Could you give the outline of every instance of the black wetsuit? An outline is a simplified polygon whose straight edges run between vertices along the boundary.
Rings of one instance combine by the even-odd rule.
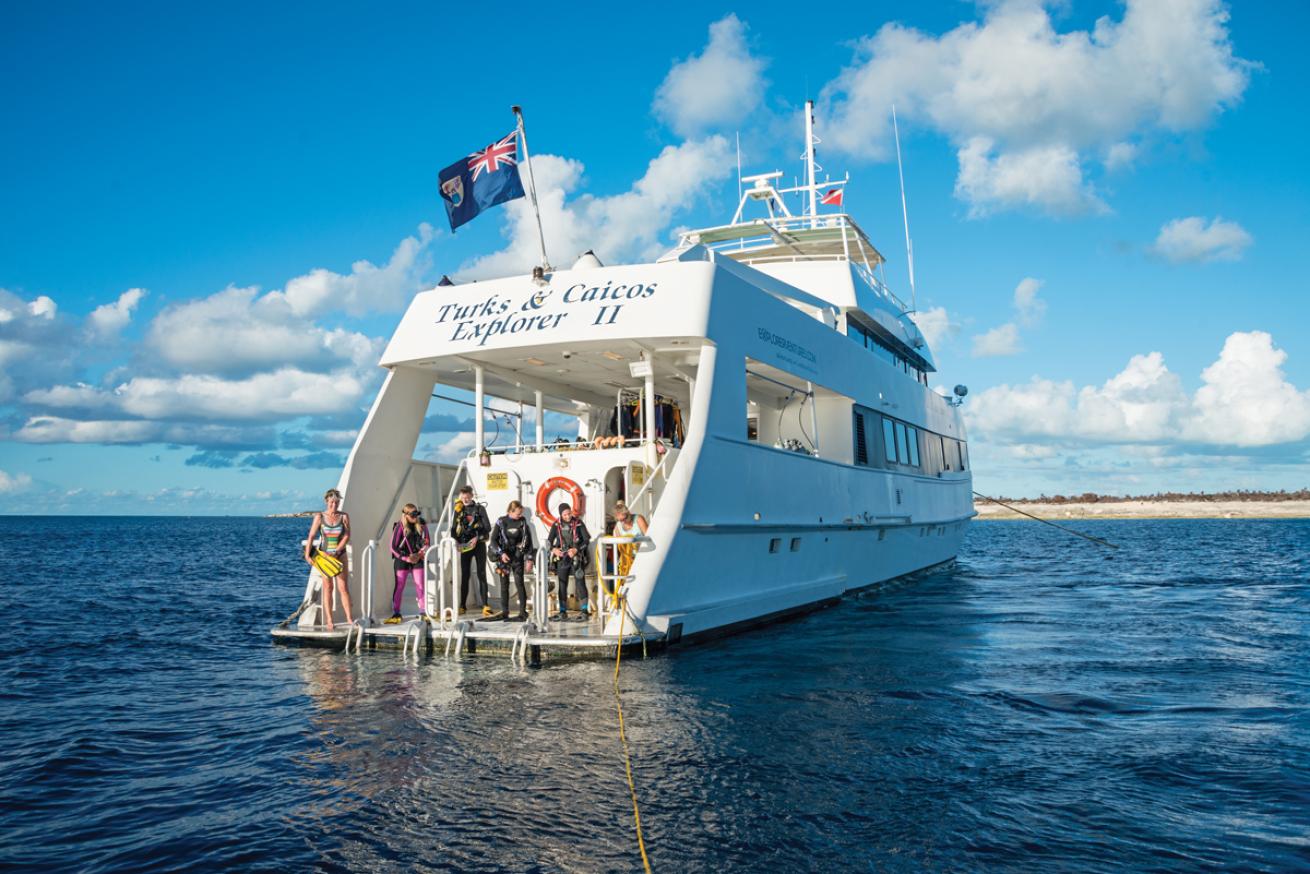
[[[491,535],[491,554],[503,576],[503,607],[500,619],[505,620],[509,619],[510,597],[510,583],[512,578],[515,585],[519,601],[519,609],[516,619],[520,621],[526,619],[526,605],[527,597],[524,579],[525,561],[531,560],[536,549],[531,524],[524,518],[514,519],[507,515],[499,519]]]
[[[476,503],[463,507],[453,515],[451,534],[460,548],[461,586],[459,606],[462,610],[467,604],[472,570],[476,568],[478,575],[480,600],[484,606],[488,605],[488,585],[486,577],[487,542],[491,527],[485,509]],[[476,538],[476,545],[469,549],[464,548]]]
[[[567,523],[557,520],[550,530],[548,544],[550,549],[560,549],[563,554],[554,561],[558,584],[557,592],[560,617],[567,615],[568,580],[573,577],[575,591],[581,604],[588,603],[588,591],[586,586],[585,571],[588,561],[589,532],[580,518],[574,517]],[[577,554],[571,558],[568,554],[570,548],[577,549]]]

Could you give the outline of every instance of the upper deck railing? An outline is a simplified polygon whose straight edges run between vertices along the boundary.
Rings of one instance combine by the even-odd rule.
[[[747,264],[816,261],[842,261],[850,263],[872,291],[903,313],[910,308],[877,277],[875,270],[885,260],[850,216],[839,213],[814,216],[780,216],[685,232],[681,235],[680,246],[702,245],[722,255]]]

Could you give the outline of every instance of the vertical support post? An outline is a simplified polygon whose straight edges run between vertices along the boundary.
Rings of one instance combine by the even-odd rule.
[[[522,401],[519,402],[518,416],[515,422],[515,439],[516,443],[515,448],[516,454],[522,451],[523,412],[524,408]]]
[[[475,365],[474,369],[475,373],[475,452],[480,452],[484,447],[484,371],[482,365]]]
[[[653,355],[648,355],[648,360],[652,363],[651,372],[645,377],[644,390],[645,399],[643,406],[643,410],[645,425],[645,435],[647,444],[653,444],[656,437],[655,396],[654,386]]]
[[[544,423],[543,392],[537,389],[534,396],[535,408],[535,441],[536,447],[539,451],[544,448]]]
[[[815,444],[815,455],[819,455],[819,399],[815,395],[815,383],[806,383],[806,389],[810,394],[810,430],[815,432],[814,440]]]
[[[811,409],[810,415],[811,421],[811,427],[813,434],[813,447],[816,454],[818,454],[819,446],[819,438],[817,420],[817,399],[815,390],[812,382],[807,381],[807,388]]]

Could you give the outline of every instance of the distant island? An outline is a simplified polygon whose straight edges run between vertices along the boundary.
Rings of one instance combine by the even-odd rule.
[[[1012,505],[1035,516],[1049,518],[1310,518],[1310,489],[1270,491],[1242,490],[1216,492],[1164,492],[1135,496],[1104,495],[1088,492],[1076,495],[1044,495],[1034,498],[1012,498],[996,495],[995,501]],[[975,506],[979,519],[1017,519],[1023,516],[987,498],[975,497]]]

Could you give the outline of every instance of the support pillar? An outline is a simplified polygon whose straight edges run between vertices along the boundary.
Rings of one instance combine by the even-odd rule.
[[[484,447],[484,371],[482,365],[475,365],[474,369],[475,373],[475,443],[474,452],[481,452]]]

